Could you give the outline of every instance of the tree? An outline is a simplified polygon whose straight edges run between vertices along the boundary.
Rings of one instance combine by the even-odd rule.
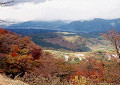
[[[120,48],[120,33],[119,33],[112,28],[112,30],[108,30],[106,33],[101,33],[101,35],[102,37],[108,39],[106,40],[110,41],[115,50],[115,51],[117,54],[120,60],[120,50],[119,52]]]

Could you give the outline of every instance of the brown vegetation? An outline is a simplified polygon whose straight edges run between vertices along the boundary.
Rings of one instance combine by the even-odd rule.
[[[98,84],[102,83],[103,85],[106,81],[107,84],[120,84],[120,80],[119,82],[120,76],[120,67],[117,62],[118,62],[118,59],[113,57],[109,60],[107,58],[106,54],[101,52],[98,52],[90,54],[88,58],[85,60],[68,61],[68,62],[63,59],[65,58],[55,58],[55,55],[51,54],[52,53],[42,51],[42,48],[31,41],[29,37],[23,37],[17,34],[11,32],[4,29],[0,29],[0,72],[5,74],[9,76],[14,79],[18,79],[28,83],[32,85],[42,85],[40,84],[48,85],[52,85],[67,84],[67,85],[71,84],[75,85],[84,84],[86,85],[91,84],[91,85]]]
[[[120,51],[119,53],[120,47],[120,33],[119,33],[112,28],[111,32],[109,29],[106,33],[100,35],[105,38],[109,41],[110,41],[112,45],[115,50],[115,51],[119,57],[120,60]]]

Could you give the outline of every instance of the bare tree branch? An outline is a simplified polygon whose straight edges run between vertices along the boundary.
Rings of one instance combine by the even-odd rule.
[[[3,7],[8,6],[12,6],[14,2],[14,0],[10,0],[12,1],[2,2],[0,2],[0,6]],[[1,27],[3,23],[7,23],[5,24],[11,23],[3,20],[0,20],[0,25]]]
[[[106,40],[110,41],[115,50],[115,51],[117,54],[120,60],[120,33],[119,33],[112,28],[112,30],[109,30],[105,33],[101,33],[101,35],[102,37],[108,39]]]
[[[12,6],[14,1],[14,0],[10,1],[4,2],[0,2],[1,7],[10,6]]]

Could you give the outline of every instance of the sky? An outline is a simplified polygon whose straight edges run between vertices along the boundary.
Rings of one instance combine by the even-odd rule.
[[[39,20],[49,21],[60,20],[88,20],[96,18],[111,19],[120,18],[120,0],[15,0],[13,6],[8,6],[4,7],[0,6],[0,19],[4,20],[21,21]],[[9,0],[7,0],[0,0],[0,2],[5,2]],[[13,4],[12,2],[11,4]]]

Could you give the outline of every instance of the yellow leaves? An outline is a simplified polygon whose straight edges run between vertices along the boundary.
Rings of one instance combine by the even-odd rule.
[[[87,81],[87,80],[84,76],[80,76],[76,75],[74,79],[72,79],[72,83],[76,85],[86,85]]]
[[[79,75],[75,76],[75,80],[78,80],[78,76]]]
[[[20,54],[25,55],[29,53],[29,49],[25,49],[25,48],[21,50],[20,53]]]
[[[17,59],[17,61],[27,58],[27,55],[21,55],[23,56],[19,56]]]
[[[83,76],[81,76],[81,77],[78,84],[81,85],[79,84],[84,85],[87,83],[87,82],[85,77]]]
[[[25,59],[29,60],[33,60],[33,59],[32,55],[20,55],[17,60],[19,61],[20,60]]]

